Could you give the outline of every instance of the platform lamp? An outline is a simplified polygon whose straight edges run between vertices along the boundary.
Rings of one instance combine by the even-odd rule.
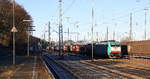
[[[30,40],[29,32],[31,31],[35,31],[33,30],[29,30],[29,26],[27,32],[28,32],[28,36],[27,39],[28,37],[27,48],[27,56],[31,55],[30,54],[30,43],[29,38]],[[33,21],[29,19],[30,20],[23,20],[23,22],[33,22]],[[30,27],[32,27],[31,25]]]

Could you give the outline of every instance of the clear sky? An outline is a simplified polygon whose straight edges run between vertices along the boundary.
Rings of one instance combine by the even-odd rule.
[[[133,15],[133,35],[136,40],[142,40],[144,36],[144,8],[149,8],[150,4],[150,0],[62,0],[63,2],[63,28],[66,33],[68,26],[71,32],[77,32],[77,30],[80,34],[79,36],[79,40],[81,40],[85,39],[90,40],[91,26],[91,17],[92,13],[91,11],[92,1],[94,1],[94,7],[95,21],[96,25],[94,28],[94,33],[95,31],[94,37],[95,39],[100,38],[98,39],[104,40],[106,35],[106,29],[108,26],[109,30],[109,39],[112,39],[113,34],[114,30],[116,34],[114,38],[118,40],[121,38],[128,35],[129,33],[129,24],[130,14],[132,11]],[[42,38],[43,33],[48,30],[47,25],[49,21],[51,22],[51,26],[53,29],[58,30],[58,15],[59,11],[58,0],[16,0],[16,2],[23,6],[32,17],[34,21],[35,30],[37,30],[32,35]],[[147,33],[149,39],[150,37],[150,29],[150,10],[148,11],[147,12]],[[58,40],[58,34],[54,32],[53,31],[52,36],[53,40]],[[71,39],[76,40],[77,35],[76,34],[72,34],[70,35]],[[67,38],[67,34],[64,34],[64,40],[68,39]],[[48,33],[46,33],[46,39],[48,39]],[[67,17],[71,17],[69,19],[65,18]],[[98,32],[98,35],[95,33]],[[78,28],[75,26],[79,26]]]

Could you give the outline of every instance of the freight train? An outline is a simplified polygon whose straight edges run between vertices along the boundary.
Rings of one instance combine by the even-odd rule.
[[[120,44],[119,42],[113,41],[102,41],[104,42],[96,43],[93,45],[93,53],[94,57],[109,58],[120,58],[126,55],[128,55],[127,48],[127,46],[125,45]],[[92,55],[92,46],[91,44],[81,45],[76,44],[74,45],[68,45],[64,46],[64,52],[79,54],[90,56]]]

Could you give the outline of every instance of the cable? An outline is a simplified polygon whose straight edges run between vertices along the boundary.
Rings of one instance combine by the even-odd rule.
[[[64,13],[68,12],[71,7],[72,9],[72,7],[76,0],[73,0],[69,6],[64,10],[63,14],[64,16]]]
[[[104,21],[98,25],[107,24],[108,24],[110,20],[118,20],[119,19],[130,15],[130,13],[128,13],[117,17],[115,17],[109,20]],[[132,12],[131,13],[135,14],[136,13],[144,10],[146,8],[141,8],[143,9],[139,9]],[[146,7],[147,9],[150,8],[150,7]]]

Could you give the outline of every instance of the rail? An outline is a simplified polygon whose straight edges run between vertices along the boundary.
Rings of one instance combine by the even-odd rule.
[[[53,74],[53,75],[55,78],[56,79],[76,79],[72,74],[65,69],[59,64],[49,57],[50,56],[45,55],[44,54],[43,59],[45,62],[48,68]]]

